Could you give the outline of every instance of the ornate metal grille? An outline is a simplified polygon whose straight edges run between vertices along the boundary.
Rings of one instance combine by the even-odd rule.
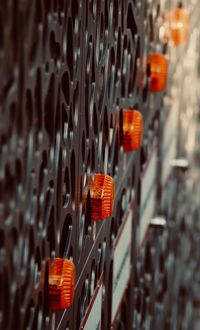
[[[194,159],[183,146],[183,138],[190,139],[180,114],[179,126],[182,136],[178,145],[178,156],[187,156],[195,169],[188,179],[188,173],[176,168],[171,173],[164,188],[162,184],[164,128],[167,116],[168,100],[163,93],[152,95],[149,90],[149,71],[145,61],[148,53],[158,50],[173,56],[172,50],[159,40],[158,33],[160,19],[163,11],[172,7],[171,1],[115,0],[93,0],[81,1],[75,0],[1,1],[0,2],[0,114],[0,329],[78,329],[83,321],[99,280],[103,277],[101,329],[109,329],[112,321],[112,303],[113,253],[117,236],[122,227],[129,205],[133,205],[130,279],[126,288],[116,322],[112,325],[114,329],[193,329],[199,302],[198,248],[200,236],[194,220],[199,219],[198,202],[190,198],[192,191],[199,195],[199,188],[195,182],[199,176],[198,165],[199,150],[196,146]],[[47,259],[57,257],[72,258],[76,266],[76,287],[74,303],[68,310],[54,313],[49,312]],[[138,237],[137,230],[140,223],[141,193],[143,168],[150,158],[155,140],[157,144],[155,190],[155,215],[161,214],[167,218],[167,228],[151,228],[138,256],[136,241]],[[112,217],[105,221],[92,222],[83,198],[90,176],[97,172],[108,174],[115,178],[115,203]],[[144,142],[141,150],[131,154],[123,154],[120,129],[123,108],[138,108],[144,115]],[[187,48],[176,51],[176,58],[169,68],[169,86],[165,94],[172,100],[174,87],[181,78],[175,69],[182,60]],[[198,20],[197,1],[184,1],[191,11],[191,48],[194,55],[199,45],[199,33],[195,30]],[[188,119],[188,101],[183,96],[181,106],[182,112]],[[190,118],[198,117],[198,97],[194,97],[192,105],[197,109]],[[197,60],[192,72],[194,76],[199,70]],[[195,138],[198,142],[199,126],[195,125]]]

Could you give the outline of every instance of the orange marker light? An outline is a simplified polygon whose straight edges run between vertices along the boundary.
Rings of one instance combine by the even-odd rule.
[[[127,152],[137,150],[140,148],[142,140],[143,122],[143,117],[141,113],[139,111],[135,110],[127,109],[123,109],[123,144],[124,152]]]
[[[170,16],[170,25],[171,39],[174,43],[176,45],[181,45],[187,42],[187,41],[189,37],[189,16],[187,12],[182,8],[175,8],[172,12]]]
[[[95,221],[100,219],[104,219],[112,215],[113,206],[114,198],[114,182],[113,178],[108,175],[102,174],[95,174],[94,178],[91,177],[89,181],[90,200],[91,212],[91,218]]]
[[[167,60],[165,56],[163,54],[155,53],[156,54],[152,54],[148,55],[148,63],[150,67],[150,77],[151,81],[150,84],[150,88],[151,92],[160,92],[164,90],[166,86],[167,82]]]
[[[74,295],[75,277],[75,267],[73,263],[68,259],[56,258],[53,263],[49,262],[49,285],[50,307],[51,310],[62,310],[68,308],[73,302]]]

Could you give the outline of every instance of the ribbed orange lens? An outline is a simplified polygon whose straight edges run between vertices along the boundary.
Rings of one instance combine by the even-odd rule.
[[[50,308],[52,310],[62,310],[68,308],[73,302],[74,295],[75,279],[75,267],[73,263],[68,259],[56,258],[53,263],[49,262],[49,286]]]
[[[189,37],[189,16],[187,12],[182,8],[175,8],[172,12],[170,18],[170,23],[171,39],[174,43],[176,45],[181,45],[187,42],[187,41]]]
[[[151,92],[160,92],[164,90],[166,86],[167,82],[167,60],[165,56],[161,54],[152,54],[148,55],[148,63],[150,67],[150,77],[151,81],[150,84],[150,88]]]
[[[123,144],[124,152],[127,152],[137,150],[140,148],[142,142],[143,122],[143,117],[141,113],[139,111],[135,110],[127,109],[123,109]]]
[[[92,220],[106,219],[108,217],[112,215],[113,206],[114,198],[114,182],[113,178],[108,175],[102,174],[95,174],[94,178],[91,177],[89,181],[90,201],[91,205],[91,216]]]

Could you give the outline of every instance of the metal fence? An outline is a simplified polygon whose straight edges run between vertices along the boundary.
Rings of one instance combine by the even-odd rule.
[[[199,99],[198,95],[199,71],[199,11],[197,1],[182,2],[190,14],[191,31],[189,43],[177,48],[161,39],[160,35],[165,13],[178,5],[177,1],[109,0],[62,0],[6,1],[0,0],[0,142],[0,329],[88,329],[89,316],[96,316],[93,329],[194,329],[200,304],[199,277],[199,245],[200,241],[199,224]],[[76,267],[76,285],[73,305],[65,311],[51,312],[49,308],[48,275],[47,259],[57,257],[72,259]],[[115,182],[115,197],[112,218],[93,222],[84,199],[89,180],[96,173],[105,173],[113,177]],[[144,116],[143,146],[139,151],[124,153],[121,136],[122,108],[138,109]],[[169,56],[168,87],[164,92],[153,94],[149,90],[150,78],[147,56],[155,51]],[[173,166],[168,164],[174,158]]]

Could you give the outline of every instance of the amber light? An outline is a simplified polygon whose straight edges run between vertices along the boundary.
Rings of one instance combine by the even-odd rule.
[[[67,309],[73,302],[74,295],[75,279],[75,267],[73,263],[68,259],[56,258],[53,262],[49,261],[49,286],[50,308],[52,310],[60,310]]]
[[[96,220],[105,219],[110,216],[112,215],[113,206],[114,198],[114,181],[112,177],[108,175],[102,174],[95,174],[93,178],[92,176],[89,181],[89,185],[88,187],[90,194],[90,200],[91,216],[92,220]]]
[[[127,152],[137,150],[140,148],[142,142],[143,122],[143,117],[142,115],[139,111],[130,109],[123,109],[123,144],[124,152]]]
[[[182,8],[175,8],[172,12],[170,16],[170,31],[171,39],[175,45],[181,45],[187,42],[187,41],[189,37],[189,16],[187,12]]]
[[[150,84],[150,88],[151,92],[160,92],[164,90],[166,86],[167,82],[167,60],[165,56],[162,54],[156,53],[154,54],[149,54],[148,57],[148,64],[150,68],[150,80],[151,78]]]

